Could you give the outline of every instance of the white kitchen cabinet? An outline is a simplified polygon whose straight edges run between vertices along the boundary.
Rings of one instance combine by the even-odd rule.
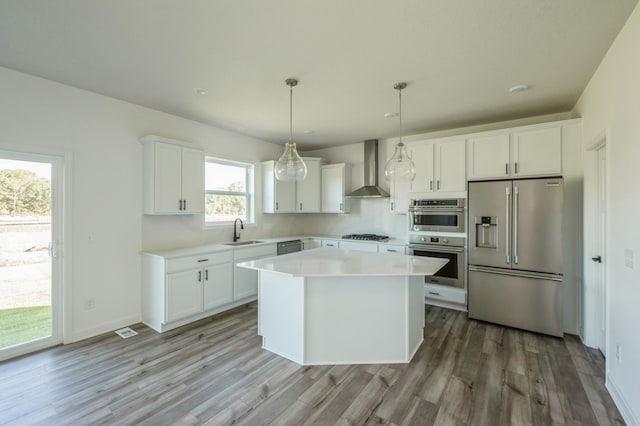
[[[264,213],[294,213],[296,210],[296,181],[283,181],[275,179],[275,161],[271,160],[262,162],[263,210]]]
[[[467,293],[465,289],[451,287],[434,284],[425,284],[425,303],[430,305],[439,306],[462,311],[467,311]]]
[[[321,166],[326,165],[326,160],[319,158],[314,158],[304,157],[303,159],[307,167],[307,177],[302,181],[296,182],[296,211],[300,213],[317,213],[321,212]]]
[[[167,274],[166,281],[166,322],[170,322],[184,318],[202,312],[203,308],[202,285],[202,269],[198,268],[180,272],[171,273]]]
[[[402,245],[394,244],[388,244],[384,243],[386,244],[378,244],[378,252],[382,253],[397,254],[402,254],[404,255],[406,251],[406,246]]]
[[[233,271],[231,262],[228,262],[217,265],[204,268],[203,307],[204,311],[229,303],[233,301]]]
[[[510,147],[510,137],[508,133],[492,135],[471,137],[467,142],[468,156],[468,179],[479,179],[505,177],[509,177]]]
[[[462,139],[448,139],[437,141],[424,141],[414,142],[409,145],[410,154],[416,166],[416,175],[410,187],[410,192],[417,193],[456,192],[464,192],[466,188],[466,141]]]
[[[350,210],[350,201],[344,196],[351,191],[351,168],[350,164],[344,163],[340,163],[321,166],[321,193],[322,197],[321,206],[323,213],[348,213]]]
[[[361,242],[353,241],[340,241],[339,248],[349,250],[354,250],[368,252],[378,252],[378,245],[374,243]]]
[[[515,177],[524,177],[550,175],[560,175],[562,171],[562,148],[561,127],[552,127],[550,128],[534,129],[522,131],[517,131],[512,133],[512,159],[511,163],[513,166],[512,175]]]
[[[411,186],[411,181],[404,179],[393,179],[390,183],[390,209],[392,214],[407,214],[409,205],[409,194]]]
[[[204,213],[204,151],[192,144],[157,136],[149,135],[140,139],[143,144],[143,213],[151,215],[172,215]]]
[[[142,310],[143,322],[156,331],[163,332],[232,307],[233,275],[232,250],[184,254],[180,253],[167,255],[144,253],[142,257]]]
[[[321,239],[321,247],[334,248],[340,248],[340,241],[338,240]]]
[[[469,180],[520,177],[553,176],[562,174],[562,126],[545,124],[510,129],[485,135],[481,134],[472,136],[468,140],[468,158],[467,171]]]
[[[255,299],[258,293],[258,271],[239,267],[236,265],[241,262],[263,258],[277,255],[277,244],[269,244],[251,247],[245,247],[234,250],[234,264],[233,297],[234,301],[243,300],[250,298]]]
[[[322,246],[322,241],[318,239],[304,239],[303,242],[303,250],[307,250],[315,248],[318,248]]]
[[[275,178],[275,161],[268,161],[262,162],[263,196],[263,213],[317,213],[321,212],[321,181],[322,177],[321,168],[327,161],[321,158],[309,157],[303,158],[307,167],[307,175],[305,179],[301,181],[280,181]]]

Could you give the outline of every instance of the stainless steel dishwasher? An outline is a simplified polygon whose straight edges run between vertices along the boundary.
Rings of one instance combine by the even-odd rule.
[[[288,241],[281,242],[277,244],[277,256],[296,252],[303,250],[304,246],[303,242],[300,240],[292,240]]]

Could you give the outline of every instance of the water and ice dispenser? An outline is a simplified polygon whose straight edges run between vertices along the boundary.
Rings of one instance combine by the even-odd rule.
[[[475,232],[475,241],[471,242],[478,248],[486,248],[497,249],[498,245],[498,235],[497,216],[475,216],[474,220]]]

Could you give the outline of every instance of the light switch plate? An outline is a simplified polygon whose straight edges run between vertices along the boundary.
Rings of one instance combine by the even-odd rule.
[[[625,266],[631,269],[635,269],[635,254],[634,250],[626,248],[624,252],[624,262]]]

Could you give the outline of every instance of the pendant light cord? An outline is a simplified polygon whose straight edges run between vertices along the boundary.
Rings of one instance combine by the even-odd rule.
[[[290,85],[290,137],[289,142],[292,142],[292,97],[293,85]]]
[[[399,143],[402,144],[402,88],[400,88],[399,91]]]

